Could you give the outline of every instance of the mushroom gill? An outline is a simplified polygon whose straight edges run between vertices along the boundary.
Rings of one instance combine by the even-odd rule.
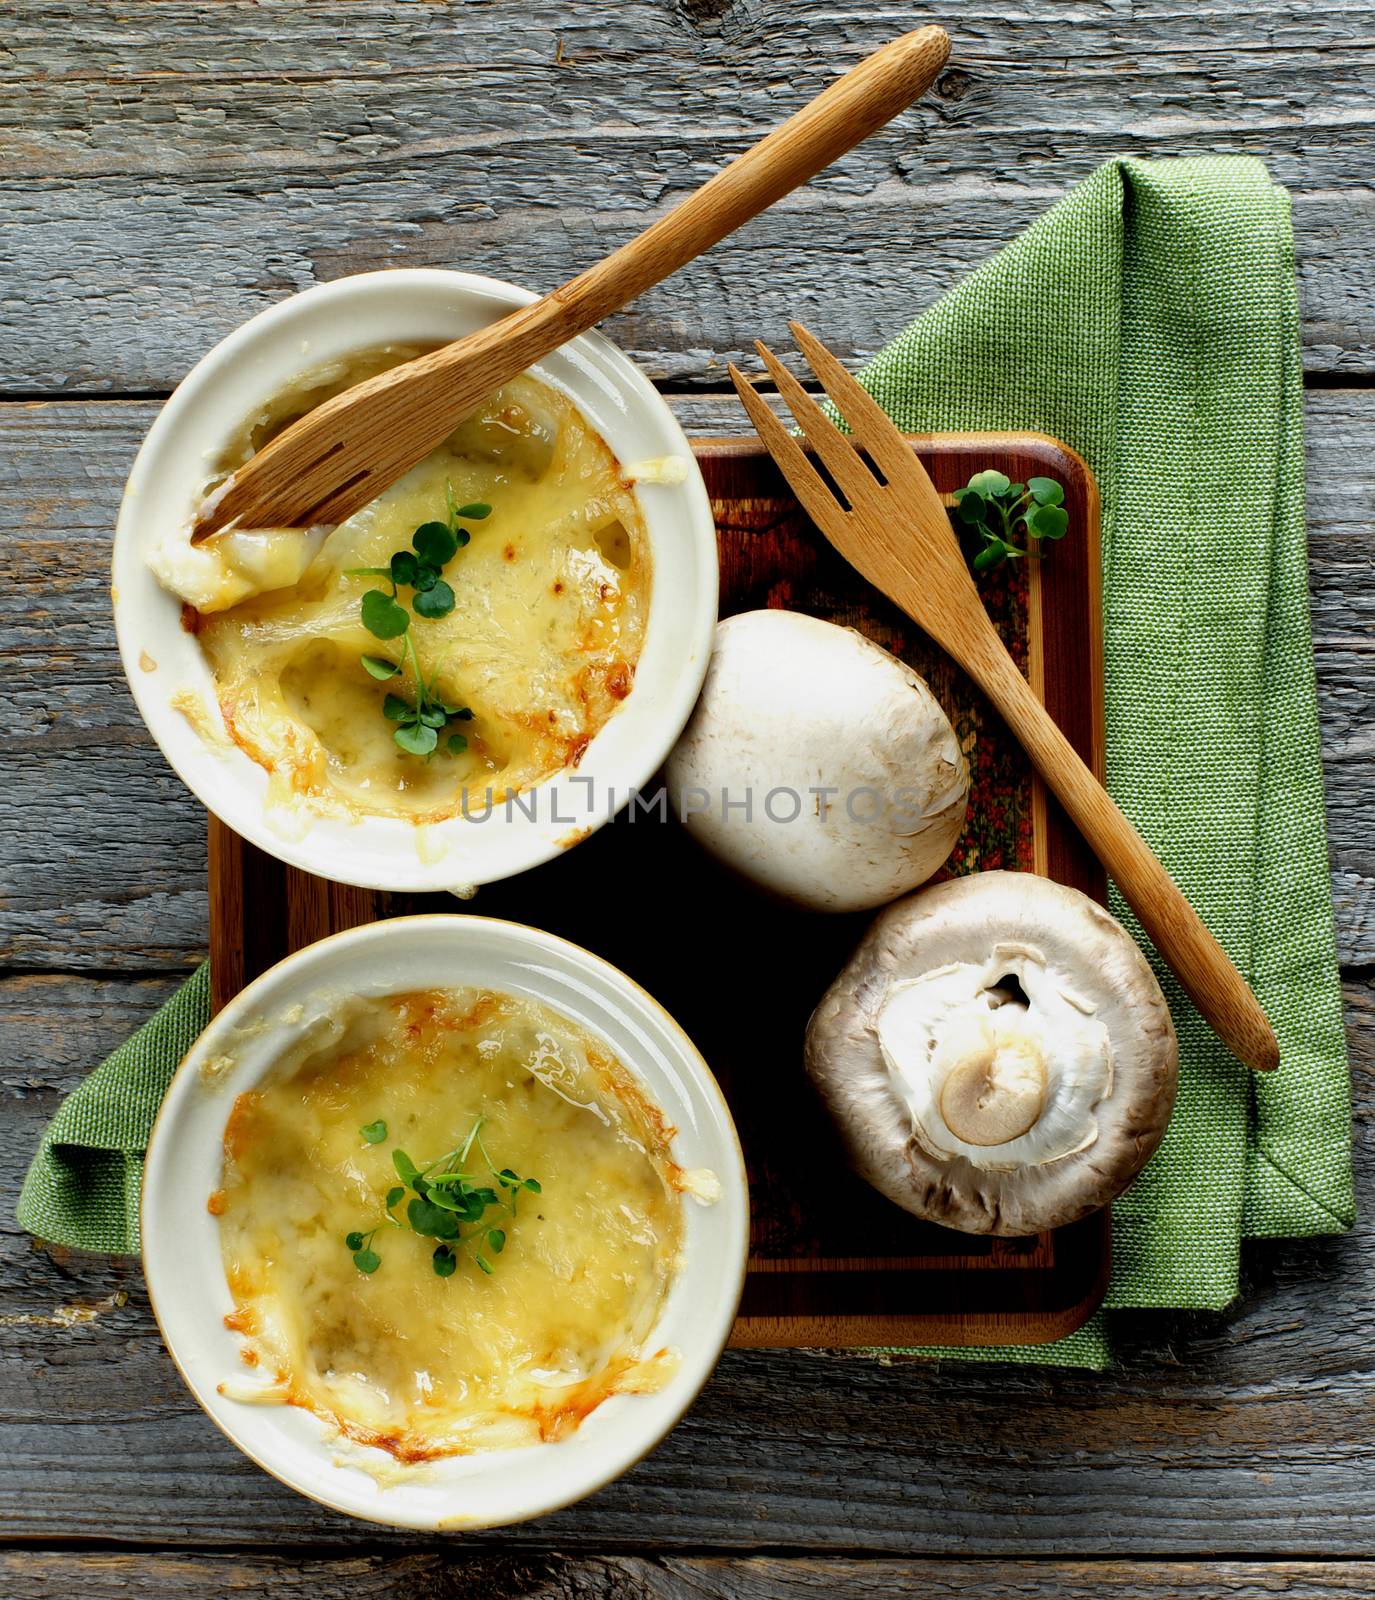
[[[1078,891],[1031,874],[992,872],[960,878],[910,894],[883,910],[816,1009],[808,1028],[805,1060],[858,1172],[898,1204],[923,1217],[970,1232],[1018,1236],[1060,1226],[1106,1203],[1127,1187],[1162,1139],[1172,1109],[1177,1075],[1177,1042],[1166,1002],[1146,959],[1128,934],[1102,907]]]
[[[1006,1169],[1054,1161],[1088,1147],[1098,1138],[1094,1109],[1112,1087],[1112,1046],[1107,1031],[1091,1005],[1068,988],[1064,975],[1048,969],[1044,952],[1032,946],[997,945],[984,963],[958,963],[892,985],[875,1018],[875,1031],[895,1087],[911,1111],[914,1134],[934,1157],[962,1156],[977,1168]],[[1026,1002],[1009,999],[1009,977]]]

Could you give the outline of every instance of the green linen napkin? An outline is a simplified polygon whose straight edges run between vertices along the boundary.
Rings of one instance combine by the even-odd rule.
[[[63,1102],[49,1125],[24,1182],[17,1209],[19,1225],[39,1237],[81,1249],[114,1254],[136,1253],[139,1248],[139,1205],[145,1150],[161,1102],[178,1064],[210,1020],[209,962],[205,962],[144,1025],[107,1057]]]
[[[1034,429],[1060,437],[1087,458],[1102,487],[1109,786],[1255,987],[1281,1039],[1281,1070],[1261,1081],[1232,1061],[1163,970],[1181,1039],[1181,1084],[1176,1114],[1163,1147],[1116,1209],[1111,1307],[1222,1307],[1237,1294],[1241,1237],[1336,1232],[1353,1221],[1349,1096],[1327,861],[1308,607],[1302,471],[1302,399],[1289,204],[1257,160],[1225,158],[1108,163],[904,331],[867,367],[863,381],[905,430]],[[64,1103],[32,1167],[20,1203],[20,1224],[48,1238],[103,1251],[136,1249],[140,1158],[159,1098],[177,1062],[208,1015],[205,969]],[[999,1352],[998,1358],[1101,1367],[1109,1353],[1103,1317],[1058,1344]]]

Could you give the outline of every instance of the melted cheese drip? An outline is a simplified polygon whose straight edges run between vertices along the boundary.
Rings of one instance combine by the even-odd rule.
[[[650,583],[648,545],[634,489],[610,450],[567,398],[524,376],[497,392],[438,449],[370,505],[327,534],[272,530],[219,536],[192,548],[187,529],[163,541],[151,562],[161,582],[195,607],[191,619],[214,678],[226,728],[233,740],[312,812],[398,816],[421,822],[472,814],[575,763],[630,690],[646,623]],[[427,760],[400,751],[381,707],[388,692],[416,699],[412,672],[378,683],[359,664],[362,653],[404,662],[402,640],[379,642],[361,624],[358,605],[367,589],[387,584],[347,569],[386,566],[423,522],[445,518],[449,482],[459,504],[488,503],[492,515],[466,524],[473,538],[444,568],[457,604],[444,619],[411,619],[410,638],[444,701],[473,710],[473,721],[452,725],[469,740],[466,753]],[[249,422],[218,465],[222,478],[291,421],[342,388],[418,352],[391,348],[316,373]]]
[[[323,1045],[318,1034],[263,1089],[239,1097],[226,1130],[224,1183],[209,1202],[220,1223],[226,1272],[236,1305],[226,1323],[245,1336],[244,1357],[267,1381],[252,1398],[302,1405],[358,1443],[379,1446],[404,1462],[554,1439],[571,1430],[610,1393],[656,1390],[672,1373],[677,1353],[645,1347],[663,1307],[682,1245],[680,1174],[667,1152],[673,1131],[606,1049],[542,1004],[490,992],[458,989],[347,1003]],[[371,1276],[356,1270],[344,1236],[373,1226],[396,1179],[391,1151],[401,1147],[422,1167],[462,1142],[478,1115],[493,1163],[539,1179],[543,1192],[520,1195],[515,1217],[490,1209],[480,1228],[503,1227],[507,1242],[488,1277],[465,1252],[448,1280],[432,1271],[433,1240],[384,1226],[372,1242],[383,1263]],[[381,1116],[387,1139],[369,1146],[358,1129]],[[475,1152],[464,1170],[487,1170]]]

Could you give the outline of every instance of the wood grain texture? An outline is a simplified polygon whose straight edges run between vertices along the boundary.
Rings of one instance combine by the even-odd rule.
[[[309,1596],[311,1600],[565,1600],[887,1600],[902,1593],[927,1600],[1018,1600],[1042,1593],[1064,1600],[1307,1600],[1369,1600],[1375,1570],[1360,1562],[942,1562],[923,1560],[526,1555],[441,1552],[360,1555],[315,1559],[276,1555],[184,1555],[150,1552],[125,1554],[18,1551],[0,1556],[0,1577],[11,1600],[46,1600],[53,1595],[78,1593],[86,1600],[179,1600],[191,1596]]]
[[[1357,1100],[1359,1229],[1347,1238],[1255,1244],[1232,1312],[1118,1318],[1121,1366],[1105,1379],[1033,1369],[905,1366],[821,1354],[733,1352],[682,1427],[630,1477],[577,1510],[528,1528],[433,1549],[316,1512],[241,1460],[195,1410],[158,1345],[135,1265],[32,1248],[10,1220],[22,1170],[60,1094],[163,999],[205,943],[203,819],[148,742],[117,672],[105,594],[106,554],[120,482],[154,407],[114,403],[0,408],[0,734],[9,769],[0,797],[0,1439],[0,1537],[65,1545],[3,1552],[5,1594],[375,1594],[714,1597],[976,1593],[985,1596],[1365,1597],[1373,1592],[1368,1424],[1375,1390],[1375,833],[1371,828],[1375,670],[1375,396],[1336,388],[1307,396],[1311,571],[1333,867]],[[621,241],[886,36],[929,19],[950,26],[957,52],[931,100],[607,327],[655,377],[697,393],[679,411],[701,433],[739,429],[736,402],[723,403],[724,362],[801,314],[853,363],[1111,155],[1250,151],[1293,191],[1306,370],[1330,384],[1375,376],[1375,49],[1366,0],[1103,4],[1048,0],[1019,11],[956,0],[933,18],[860,0],[467,0],[129,6],[117,0],[21,0],[0,29],[0,212],[6,224],[0,391],[14,396],[165,393],[216,338],[284,293],[392,263],[464,266],[547,289]]]
[[[527,1527],[465,1539],[456,1549],[752,1551],[1026,1558],[1235,1554],[1295,1558],[1368,1557],[1375,1507],[1366,1422],[1375,1386],[1375,976],[1350,979],[1345,996],[1355,1077],[1359,1226],[1347,1237],[1255,1243],[1246,1250],[1243,1296],[1228,1314],[1156,1313],[1116,1319],[1120,1364],[1107,1375],[953,1362],[921,1365],[818,1352],[729,1352],[689,1416],[659,1449],[624,1480],[578,1507]],[[0,1537],[258,1550],[264,1545],[418,1548],[420,1544],[327,1513],[285,1490],[238,1455],[197,1410],[160,1346],[136,1264],[35,1247],[10,1221],[21,1171],[59,1094],[166,995],[167,979],[29,976],[0,979],[0,1026],[6,1069],[0,1076],[0,1521]]]
[[[583,8],[552,0],[414,5],[407,0],[350,0],[329,6],[179,0],[131,9],[115,0],[23,0],[0,44],[0,204],[7,223],[6,293],[0,304],[0,387],[12,392],[168,391],[213,341],[288,291],[384,265],[460,265],[547,291],[624,239],[869,50],[928,16],[858,0],[617,0]],[[1204,6],[1044,3],[1011,14],[982,0],[955,0],[939,9],[956,50],[934,96],[782,206],[612,320],[606,329],[658,379],[720,388],[725,363],[798,314],[825,332],[847,361],[864,355],[1110,156],[1234,151],[1258,154],[1294,193],[1306,360],[1313,372],[1375,372],[1375,299],[1368,290],[1375,245],[1375,109],[1368,89],[1375,53],[1363,0],[1316,8],[1307,0],[1211,0]]]
[[[206,947],[204,815],[161,758],[143,729],[120,672],[107,599],[109,541],[124,475],[157,407],[142,401],[0,405],[0,544],[8,576],[0,595],[0,740],[14,778],[0,794],[6,849],[0,864],[0,965],[13,969],[161,971],[194,966]],[[1375,779],[1375,550],[1369,534],[1370,507],[1375,503],[1375,397],[1363,391],[1311,391],[1307,397],[1311,582],[1331,843],[1342,948],[1352,964],[1375,960],[1375,835],[1370,826]],[[743,432],[743,414],[734,395],[675,399],[678,416],[696,434]],[[83,827],[71,827],[75,796]]]
[[[198,517],[194,539],[236,524],[250,528],[341,523],[367,505],[440,444],[488,395],[630,303],[835,161],[897,115],[932,85],[949,55],[948,35],[930,25],[890,40],[824,87],[815,97],[626,242],[585,265],[570,281],[453,342],[375,375],[324,402],[269,441],[232,475]]]

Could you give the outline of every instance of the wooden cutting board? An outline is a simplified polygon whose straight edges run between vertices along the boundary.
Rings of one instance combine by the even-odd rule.
[[[751,1265],[732,1343],[741,1346],[989,1346],[1050,1341],[1080,1325],[1103,1298],[1110,1262],[1108,1212],[1030,1240],[998,1241],[967,1236],[913,1219],[851,1175],[801,1068],[801,1039],[810,1010],[856,944],[869,915],[822,917],[766,904],[703,857],[679,827],[623,816],[554,862],[483,890],[467,905],[446,895],[398,896],[341,886],[283,866],[210,818],[211,982],[217,1008],[279,958],[331,932],[379,918],[422,910],[465,911],[534,924],[584,945],[618,965],[659,999],[691,1035],[720,1081],[736,1118],[750,1170],[753,1219]],[[946,873],[1006,868],[1037,871],[1103,899],[1102,871],[1032,773],[1016,744],[977,690],[907,619],[849,568],[807,521],[755,440],[708,440],[694,445],[713,503],[720,541],[723,615],[770,605],[800,610],[860,628],[920,671],[950,714],[970,762],[973,782],[969,819]],[[1103,770],[1098,497],[1089,469],[1061,444],[1031,435],[939,435],[912,441],[945,496],[981,469],[1054,477],[1064,486],[1070,533],[1040,562],[1017,562],[980,581],[990,612],[1028,679],[1095,773]]]

